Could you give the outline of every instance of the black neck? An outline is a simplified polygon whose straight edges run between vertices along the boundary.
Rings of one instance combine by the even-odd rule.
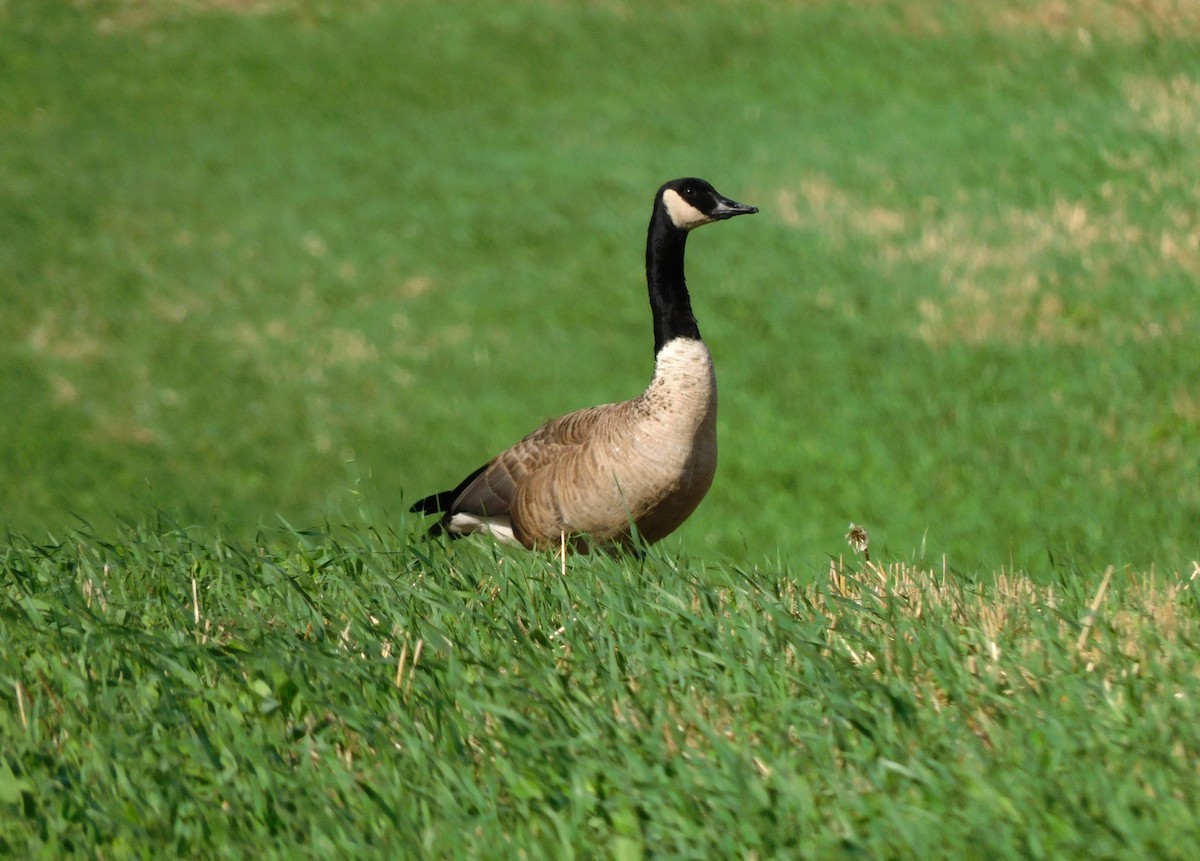
[[[650,304],[652,311],[656,356],[666,343],[677,338],[691,338],[699,340],[701,336],[693,314],[684,275],[684,256],[687,233],[675,227],[661,207],[656,206],[649,227],[646,254],[646,265]]]

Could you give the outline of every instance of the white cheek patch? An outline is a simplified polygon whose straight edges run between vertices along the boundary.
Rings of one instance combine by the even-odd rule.
[[[689,230],[712,221],[712,219],[683,199],[681,195],[673,189],[667,189],[663,194],[662,199],[668,215],[676,227],[683,230]]]

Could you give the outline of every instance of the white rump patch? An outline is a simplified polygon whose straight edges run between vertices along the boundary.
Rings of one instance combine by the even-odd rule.
[[[669,216],[676,227],[683,230],[690,230],[696,227],[709,223],[714,220],[683,199],[681,195],[673,189],[667,189],[662,196],[663,203]]]
[[[460,512],[453,515],[446,526],[451,532],[462,535],[474,533],[481,533],[491,535],[498,541],[505,543],[519,543],[515,537],[510,518],[506,515],[496,516],[491,517]]]

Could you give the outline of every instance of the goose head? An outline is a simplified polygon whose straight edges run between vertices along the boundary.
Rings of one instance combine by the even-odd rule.
[[[718,193],[709,182],[696,178],[681,178],[665,183],[658,191],[658,204],[672,225],[677,229],[685,232],[706,224],[744,214],[752,214],[759,211],[756,207],[735,202]]]

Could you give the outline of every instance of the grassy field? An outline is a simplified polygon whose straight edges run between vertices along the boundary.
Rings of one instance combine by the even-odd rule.
[[[427,0],[0,0],[0,844],[13,857],[172,857],[1187,858],[1200,840],[1200,601],[1200,303],[1200,7],[1188,0],[935,2],[431,2]],[[638,393],[652,366],[641,252],[653,188],[679,174],[698,174],[762,214],[699,233],[689,245],[689,285],[721,382],[721,463],[714,488],[693,519],[644,561],[517,555],[475,541],[428,545],[405,504],[450,483],[549,416]],[[844,537],[851,520],[870,529],[872,563],[851,554]]]
[[[1116,574],[1088,587],[1076,576],[1042,587],[1017,574],[974,585],[941,570],[835,561],[823,569],[802,571],[775,564],[709,566],[656,552],[646,562],[499,554],[479,542],[425,546],[362,529],[349,540],[296,533],[291,552],[237,545],[159,525],[103,540],[79,532],[60,544],[11,543],[1,558],[0,851],[15,857],[448,858],[1191,859],[1200,840],[1199,566],[1187,577]]]

